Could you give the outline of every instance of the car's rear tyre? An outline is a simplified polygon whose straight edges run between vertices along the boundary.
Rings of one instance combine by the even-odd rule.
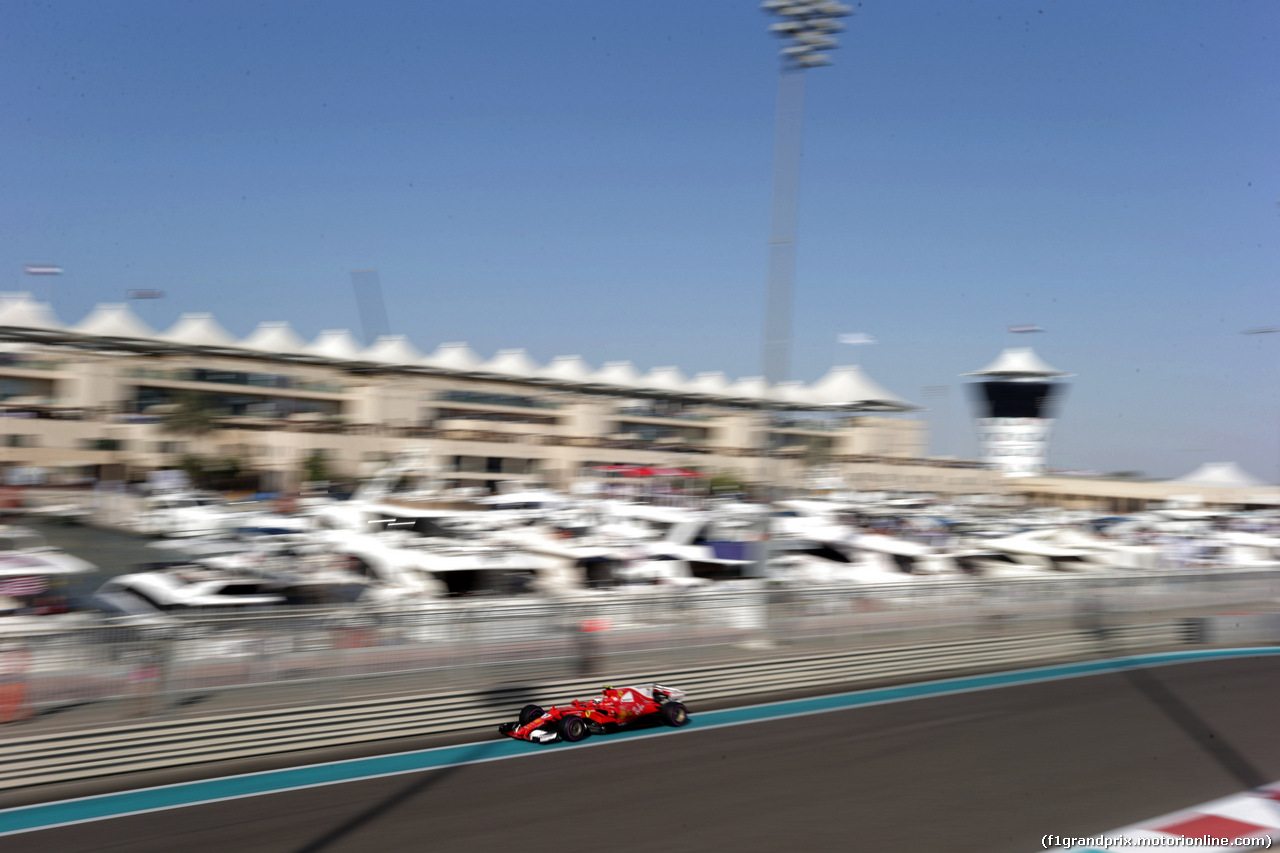
[[[542,716],[544,712],[540,706],[534,704],[530,704],[523,707],[519,714],[518,718],[520,726],[523,726]]]
[[[678,702],[666,702],[660,706],[658,713],[663,723],[669,726],[676,727],[681,727],[685,725],[689,722],[689,717],[686,706]]]
[[[561,738],[567,742],[577,742],[585,739],[589,734],[585,721],[581,717],[571,715],[561,718],[559,726]]]

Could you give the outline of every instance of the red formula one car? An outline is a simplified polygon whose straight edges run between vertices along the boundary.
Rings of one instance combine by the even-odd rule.
[[[575,700],[570,704],[545,709],[536,705],[527,705],[520,711],[518,723],[501,723],[498,732],[511,737],[538,743],[548,743],[560,740],[571,742],[581,741],[591,734],[603,734],[642,721],[656,721],[675,727],[685,726],[689,720],[687,708],[678,700],[684,697],[684,691],[656,684],[644,686],[617,688],[606,686],[599,697],[586,700]]]

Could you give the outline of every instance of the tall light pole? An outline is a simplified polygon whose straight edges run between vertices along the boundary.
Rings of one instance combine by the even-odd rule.
[[[764,336],[764,375],[771,385],[789,379],[789,355],[792,320],[792,294],[795,266],[795,230],[801,160],[804,86],[804,70],[831,63],[827,52],[838,47],[833,34],[842,30],[844,25],[837,19],[852,14],[851,6],[825,0],[766,0],[761,7],[768,13],[781,19],[770,26],[770,31],[783,39],[776,109],[773,188],[769,250],[768,287]]]
[[[780,20],[770,25],[770,31],[783,39],[776,108],[773,182],[763,360],[764,376],[770,387],[789,378],[789,355],[792,326],[792,295],[795,267],[795,230],[801,162],[804,88],[804,70],[831,63],[827,53],[838,46],[833,35],[844,27],[838,19],[852,14],[851,6],[826,0],[766,0],[761,9]],[[767,495],[771,497],[775,487],[770,413],[765,412],[760,442],[765,456],[763,470]]]
[[[378,271],[374,269],[351,271],[351,278],[356,297],[366,345],[371,346],[379,336],[391,333]]]

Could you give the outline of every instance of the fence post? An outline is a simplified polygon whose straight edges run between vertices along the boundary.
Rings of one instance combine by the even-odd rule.
[[[158,668],[156,690],[156,701],[159,706],[159,714],[167,714],[177,709],[172,699],[172,691],[178,639],[175,635],[169,634],[160,638],[158,642],[157,661]]]
[[[601,633],[610,629],[611,625],[609,619],[592,617],[579,620],[577,627],[578,665],[578,673],[585,676],[594,675],[599,669],[601,654]]]
[[[764,593],[764,611],[762,645],[766,647],[772,647],[786,643],[788,639],[788,629],[793,593],[785,583],[768,583]]]
[[[137,717],[148,717],[154,715],[158,694],[161,688],[162,660],[161,650],[158,642],[143,643],[140,650],[130,665],[128,677],[130,706],[126,708],[126,716]]]
[[[31,667],[31,654],[28,646],[22,642],[13,642],[0,649],[0,723],[15,722],[29,718],[32,714],[27,702]]]

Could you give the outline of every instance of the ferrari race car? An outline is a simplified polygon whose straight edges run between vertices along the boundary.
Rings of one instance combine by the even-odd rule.
[[[672,727],[685,726],[689,720],[687,708],[678,700],[684,697],[684,691],[656,684],[644,686],[617,688],[606,686],[598,697],[586,700],[574,700],[571,704],[546,708],[528,704],[521,710],[517,723],[504,723],[498,727],[502,735],[538,743],[549,743],[561,740],[568,742],[578,742],[593,734],[603,734],[642,721],[657,721]]]

